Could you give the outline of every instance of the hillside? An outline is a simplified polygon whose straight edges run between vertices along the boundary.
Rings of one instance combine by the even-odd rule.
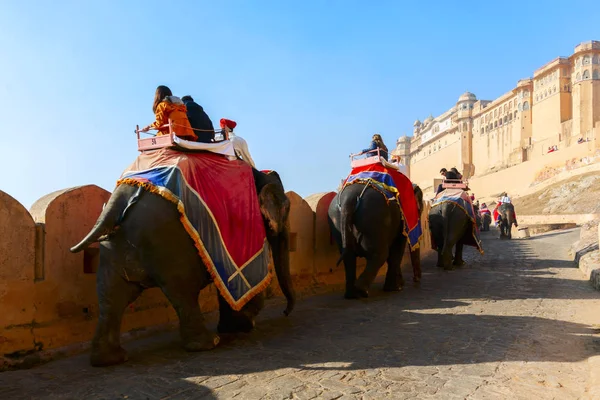
[[[518,198],[513,199],[517,213],[523,215],[558,214],[600,213],[600,173],[596,172],[591,172],[558,182],[546,188],[532,194]]]

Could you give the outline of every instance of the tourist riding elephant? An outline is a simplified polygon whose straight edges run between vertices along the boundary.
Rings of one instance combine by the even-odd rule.
[[[328,211],[330,228],[341,254],[339,262],[344,262],[346,280],[345,287],[345,299],[368,297],[368,290],[382,265],[386,262],[388,266],[384,286],[384,291],[400,291],[405,283],[401,271],[401,261],[406,247],[407,239],[403,233],[405,225],[400,209],[396,203],[387,201],[385,197],[379,191],[369,184],[355,183],[346,187],[333,198]],[[356,257],[364,257],[368,261],[365,269],[357,280],[356,275]],[[420,267],[419,252],[413,252],[412,258],[416,281],[420,279]],[[415,185],[414,190],[420,192],[420,188]],[[419,211],[422,210],[422,196]]]
[[[460,266],[464,264],[462,256],[464,243],[469,239],[469,235],[472,235],[473,223],[467,214],[456,204],[452,202],[446,202],[431,208],[429,215],[429,228],[434,242],[437,248],[438,256],[437,266],[448,270],[453,269],[453,266]],[[452,250],[456,245],[455,255],[453,260],[452,254]]]
[[[518,227],[513,203],[502,203],[499,208],[498,211],[501,218],[500,223],[500,237],[506,237],[511,240],[512,236],[512,226]]]
[[[123,313],[128,304],[132,303],[146,288],[160,287],[173,306],[179,317],[181,338],[185,349],[189,351],[200,351],[214,348],[219,343],[219,336],[206,329],[198,301],[200,291],[211,283],[212,279],[193,242],[181,222],[176,205],[156,194],[128,184],[121,184],[116,188],[91,232],[79,244],[72,248],[71,252],[79,252],[94,242],[100,241],[100,261],[97,274],[97,287],[99,306],[99,317],[92,345],[91,362],[92,366],[107,366],[121,363],[127,360],[126,351],[120,346],[120,330]],[[285,194],[282,182],[276,173],[267,174],[253,170],[262,215],[278,281],[287,301],[286,316],[294,309],[295,297],[289,267],[289,230],[288,219],[290,204]],[[254,326],[254,319],[263,306],[265,293],[256,294],[240,311],[234,311],[219,293],[220,318],[218,328],[219,333],[236,332],[249,332]]]

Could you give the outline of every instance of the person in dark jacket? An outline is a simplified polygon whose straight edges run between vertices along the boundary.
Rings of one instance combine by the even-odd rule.
[[[384,158],[388,162],[388,149],[384,143],[380,134],[374,134],[372,138],[371,146],[368,148],[363,150],[362,153],[366,153],[370,157],[378,155],[376,151],[378,147],[380,150],[380,156]]]
[[[191,96],[187,95],[182,97],[182,99],[187,109],[187,116],[191,126],[198,138],[197,142],[211,143],[214,139],[215,134],[213,125],[210,119],[201,106],[195,102]]]

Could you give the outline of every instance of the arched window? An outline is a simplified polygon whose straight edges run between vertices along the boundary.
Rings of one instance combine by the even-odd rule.
[[[522,105],[520,102],[518,106],[518,111],[522,111],[523,110]]]
[[[598,70],[597,69],[593,71],[593,79],[600,79],[600,74]]]
[[[484,133],[484,128],[481,128],[480,133],[482,136]]]
[[[501,117],[498,121],[498,125],[501,126],[503,125],[503,121]]]
[[[498,126],[498,121],[495,121],[494,124],[494,128],[497,128]]]
[[[580,81],[581,79],[581,74],[578,72],[576,75],[576,81]]]
[[[468,131],[468,127],[466,122],[464,122],[463,125],[463,131]]]
[[[592,59],[592,64],[599,64],[600,62],[600,60],[598,56],[596,55],[594,55]]]
[[[557,89],[556,84],[553,88],[553,93],[556,93]]]
[[[517,116],[517,111],[515,111],[514,113],[514,117],[516,120]]]
[[[503,122],[506,124],[508,120],[508,117],[506,116],[504,116]]]
[[[526,100],[523,104],[523,111],[528,111],[529,109],[529,104]]]
[[[590,75],[589,70],[585,70],[583,73],[582,79],[589,79],[590,77]]]
[[[513,118],[513,114],[511,113],[508,115],[509,121],[512,121]]]
[[[589,55],[585,55],[583,58],[583,65],[587,65],[590,64],[590,57]]]

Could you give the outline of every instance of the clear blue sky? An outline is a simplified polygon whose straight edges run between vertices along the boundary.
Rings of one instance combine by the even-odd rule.
[[[168,85],[177,96],[192,95],[205,109],[216,125],[222,116],[238,121],[237,133],[245,138],[258,168],[279,170],[287,190],[294,190],[302,196],[335,189],[349,171],[348,155],[368,146],[372,134],[379,131],[390,149],[401,134],[412,132],[412,121],[445,112],[466,89],[483,99],[493,99],[513,88],[518,79],[531,76],[534,70],[559,55],[570,55],[577,43],[600,38],[600,9],[595,1],[428,2],[327,0],[295,1],[280,0],[196,1],[56,1],[8,0],[0,3],[0,110],[4,135],[0,146],[1,188],[28,207],[46,193],[73,186],[93,183],[111,191],[120,174],[137,156],[134,127],[152,122],[151,105],[156,85]]]

